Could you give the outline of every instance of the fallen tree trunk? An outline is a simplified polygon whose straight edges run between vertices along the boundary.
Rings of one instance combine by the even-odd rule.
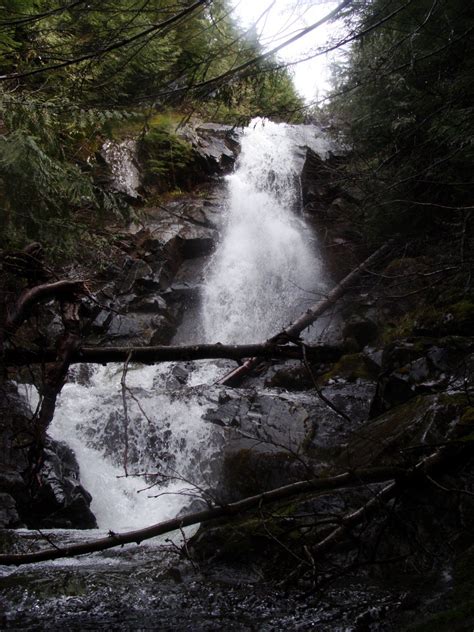
[[[127,361],[148,364],[171,361],[183,361],[221,358],[237,360],[255,355],[265,358],[302,358],[303,354],[300,347],[270,343],[246,345],[225,345],[219,343],[198,345],[178,346],[118,347],[80,347],[71,351],[68,359],[70,364],[79,363],[88,363],[103,364]],[[4,361],[6,366],[20,366],[37,363],[50,363],[58,360],[58,350],[54,348],[40,349],[36,351],[20,348],[4,350]],[[309,346],[305,351],[307,357],[311,360],[325,362],[338,360],[342,353],[340,347],[327,345]]]
[[[350,287],[357,278],[371,265],[386,254],[394,243],[390,241],[381,247],[344,278],[340,283],[333,288],[329,294],[311,307],[294,322],[278,333],[267,340],[264,344],[281,343],[290,342],[298,339],[302,331],[310,325],[330,307],[334,305],[337,301]],[[255,355],[247,360],[246,362],[229,373],[219,380],[218,384],[231,386],[235,385],[258,364],[263,357]]]
[[[396,467],[381,467],[354,471],[327,478],[317,478],[291,484],[238,501],[227,505],[215,507],[166,521],[141,529],[127,532],[120,534],[112,533],[107,537],[59,548],[48,549],[32,553],[20,554],[0,554],[0,565],[19,565],[86,554],[101,551],[125,544],[132,543],[139,544],[143,541],[184,527],[206,522],[223,517],[237,515],[251,509],[310,492],[323,493],[346,488],[396,480],[407,476],[407,470]]]

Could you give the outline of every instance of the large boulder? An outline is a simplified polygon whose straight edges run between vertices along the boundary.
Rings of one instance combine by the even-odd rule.
[[[398,340],[388,345],[384,350],[382,358],[382,371],[378,382],[377,395],[372,406],[372,416],[376,416],[419,395],[441,392],[451,388],[462,388],[468,381],[474,370],[474,341],[472,337],[450,336],[442,338],[413,338]]]
[[[27,474],[29,470],[28,447],[31,443],[31,426],[32,412],[25,396],[19,392],[15,384],[8,382],[2,384],[0,400],[0,501],[0,528],[5,527],[11,528],[26,525],[31,528],[47,527],[91,528],[97,525],[90,509],[91,496],[80,484],[79,466],[71,449],[65,445],[47,438],[44,463],[38,475],[38,485],[28,484]]]
[[[97,522],[90,508],[92,497],[83,487],[80,482],[79,466],[72,450],[66,444],[48,438],[44,452],[44,462],[39,473],[40,484],[33,498],[30,510],[31,514],[29,524],[33,527],[37,526],[43,528],[69,528],[88,529],[97,527]]]
[[[368,418],[371,401],[375,392],[375,383],[359,380],[353,384],[343,381],[325,386],[317,397],[314,392],[292,393],[275,388],[271,390],[247,389],[238,391],[229,388],[219,389],[217,403],[212,405],[206,415],[208,421],[224,428],[225,444],[218,494],[225,501],[260,492],[325,472],[334,458],[338,455],[352,433]]]
[[[203,172],[209,175],[220,175],[231,172],[240,149],[237,130],[232,126],[209,123],[203,123],[193,129],[188,126],[179,132],[180,136],[191,143],[197,164]]]

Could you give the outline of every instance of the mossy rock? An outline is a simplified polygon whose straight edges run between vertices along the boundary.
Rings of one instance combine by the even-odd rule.
[[[372,319],[368,318],[352,317],[345,325],[343,331],[343,335],[345,339],[351,339],[355,340],[359,348],[362,349],[367,345],[377,339],[378,335],[378,326]]]
[[[474,328],[474,302],[467,300],[462,300],[448,306],[440,308],[432,306],[424,308],[418,316],[414,325],[414,331],[436,335],[454,335],[467,336],[472,335]]]
[[[214,561],[219,560],[241,564],[250,563],[265,555],[269,546],[275,546],[268,534],[275,531],[272,518],[265,522],[260,516],[245,514],[241,518],[235,517],[230,522],[228,518],[216,520],[201,526],[198,531],[189,542],[189,546],[194,558],[203,561]]]
[[[463,425],[474,425],[474,408],[473,406],[469,406],[464,412],[460,420]]]
[[[457,556],[452,573],[452,586],[441,604],[432,608],[435,612],[415,622],[404,628],[405,632],[465,632],[474,630],[474,546],[471,547]]]
[[[305,366],[299,365],[301,366],[287,367],[276,370],[273,375],[269,379],[265,381],[265,385],[271,387],[283,388],[287,390],[294,391],[308,390],[314,387],[314,383],[312,378]]]
[[[457,438],[459,435],[453,427],[459,424],[468,404],[467,396],[463,393],[418,396],[382,415],[373,421],[358,429],[352,440],[342,454],[339,461],[342,467],[368,467],[384,465],[407,465],[418,461],[420,452],[425,454],[430,445],[437,446],[450,438]],[[459,433],[465,432],[463,426],[459,426]],[[413,445],[416,449],[411,449]]]
[[[379,372],[379,367],[368,357],[361,353],[347,354],[341,357],[339,361],[333,365],[333,367],[318,380],[320,385],[326,384],[331,380],[343,379],[349,382],[354,382],[359,379],[368,380],[376,380]]]
[[[408,257],[393,259],[382,272],[386,276],[393,277],[398,279],[401,276],[405,275],[409,276],[415,273],[421,273],[429,270],[429,266],[432,261],[430,258],[423,256],[419,257]]]
[[[451,336],[471,336],[474,330],[474,302],[467,300],[463,300],[444,307],[433,305],[422,305],[410,311],[400,318],[396,325],[388,323],[383,330],[381,338],[385,344],[404,338],[415,336],[440,336],[444,337]]]
[[[305,469],[295,455],[289,452],[280,451],[270,452],[263,452],[246,447],[236,451],[230,451],[225,455],[222,467],[221,492],[225,495],[226,501],[260,493],[303,478],[306,474]]]

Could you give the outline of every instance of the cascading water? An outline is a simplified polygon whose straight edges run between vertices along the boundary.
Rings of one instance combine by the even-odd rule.
[[[98,367],[86,383],[76,380],[65,385],[50,432],[55,439],[67,441],[75,451],[81,470],[81,481],[93,496],[92,509],[101,528],[125,529],[144,525],[173,517],[189,502],[189,496],[181,493],[182,489],[193,485],[206,488],[212,485],[212,459],[221,446],[214,426],[202,418],[210,406],[209,391],[198,384],[212,384],[220,374],[215,362],[196,363],[184,386],[178,388],[172,377],[175,365],[169,364],[152,367],[129,367],[123,392],[123,366]],[[242,149],[235,173],[228,178],[227,222],[223,238],[210,264],[203,292],[202,317],[206,341],[243,343],[263,340],[286,324],[309,301],[307,291],[322,287],[320,264],[299,210],[299,183],[298,144],[307,145],[303,128],[257,121],[242,133]],[[127,415],[123,414],[126,395]]]
[[[208,342],[243,343],[263,341],[270,335],[279,331],[301,308],[302,302],[308,298],[308,291],[322,287],[321,266],[314,249],[310,244],[308,232],[300,216],[296,214],[300,200],[299,189],[299,172],[301,168],[295,148],[294,127],[257,119],[242,135],[240,155],[235,173],[228,177],[229,195],[227,224],[224,236],[212,262],[204,290],[203,313],[205,335]]]

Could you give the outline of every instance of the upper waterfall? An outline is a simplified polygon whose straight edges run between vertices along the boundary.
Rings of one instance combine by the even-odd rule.
[[[241,151],[235,172],[227,178],[229,193],[228,197],[227,222],[224,233],[210,266],[203,292],[203,319],[205,336],[208,341],[227,343],[245,343],[262,341],[285,325],[302,307],[310,292],[322,287],[321,265],[310,236],[299,211],[300,198],[299,179],[301,160],[298,150],[302,140],[302,131],[296,127],[257,119],[253,124],[244,130],[241,139]],[[318,149],[324,151],[322,144]]]

